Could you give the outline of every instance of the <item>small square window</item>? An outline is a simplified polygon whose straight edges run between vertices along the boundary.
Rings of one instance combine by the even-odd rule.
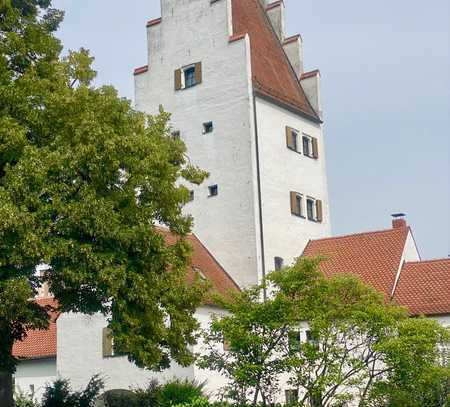
[[[208,187],[209,192],[209,196],[211,197],[219,195],[218,194],[218,185],[213,185]]]
[[[308,220],[314,221],[316,220],[315,213],[315,200],[311,198],[308,198],[307,201],[307,216]]]
[[[205,134],[213,132],[214,129],[213,122],[205,122],[207,123],[203,123],[203,134]]]
[[[174,131],[171,133],[172,139],[177,140],[179,140],[181,137],[180,131],[179,130],[175,130],[177,131]]]
[[[196,79],[195,70],[195,66],[190,66],[192,67],[185,68],[183,72],[184,74],[184,82],[185,88],[188,88],[196,85]]]
[[[277,271],[282,269],[284,265],[284,259],[280,257],[276,257],[274,258],[275,270]]]

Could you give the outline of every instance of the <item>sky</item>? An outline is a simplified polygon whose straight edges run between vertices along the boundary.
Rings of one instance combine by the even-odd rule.
[[[328,182],[329,186],[333,236],[389,228],[391,224],[390,213],[405,212],[423,259],[448,257],[450,253],[450,2],[446,0],[384,0],[372,1],[350,0],[285,0],[288,35],[300,33],[304,41],[305,70],[320,69],[322,78],[322,95],[324,108]],[[122,96],[134,99],[132,69],[146,64],[146,21],[160,16],[160,0],[129,0],[125,2],[101,0],[54,0],[53,5],[67,13],[58,35],[66,49],[88,48],[96,58],[94,67],[98,71],[97,84],[113,84]]]

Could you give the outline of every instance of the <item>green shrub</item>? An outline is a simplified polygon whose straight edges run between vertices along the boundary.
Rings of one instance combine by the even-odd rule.
[[[212,405],[206,397],[195,397],[189,402],[177,405],[173,407],[212,407]]]
[[[63,379],[56,380],[52,385],[46,387],[42,403],[42,407],[94,407],[97,399],[104,386],[104,381],[98,375],[94,375],[90,380],[84,391],[74,392],[71,389],[69,380]]]
[[[32,396],[29,396],[24,393],[20,391],[14,394],[15,407],[38,407],[38,404],[34,401]]]
[[[187,404],[191,403],[194,399],[205,398],[205,395],[203,391],[205,383],[199,383],[195,381],[183,380],[176,379],[163,385],[161,389],[161,407],[169,407],[182,404]]]
[[[152,380],[149,384],[146,389],[134,389],[134,393],[137,397],[137,400],[139,407],[160,407],[162,403],[162,398],[161,393],[162,387],[156,380]]]

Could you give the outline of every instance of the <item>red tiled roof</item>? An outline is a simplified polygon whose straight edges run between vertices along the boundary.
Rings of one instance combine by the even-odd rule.
[[[344,273],[357,275],[366,283],[383,293],[390,298],[400,264],[406,240],[410,229],[406,227],[381,231],[364,233],[332,238],[310,241],[304,251],[303,256],[321,256],[325,258],[320,267],[322,272],[327,276]]]
[[[259,0],[232,0],[233,36],[248,33],[250,37],[253,84],[254,89],[261,94],[280,101],[301,112],[316,121],[321,121],[311,106],[283,49]]]
[[[226,295],[231,291],[239,290],[239,286],[234,281],[202,243],[193,233],[187,237],[193,249],[191,264],[191,273],[196,269],[201,272],[202,276],[211,283],[213,291],[222,295]],[[165,236],[168,244],[173,244],[177,239],[166,230],[161,229]],[[212,303],[208,299],[207,303]]]
[[[48,358],[56,356],[57,340],[57,334],[56,321],[59,315],[58,311],[50,311],[50,324],[48,330],[34,330],[27,332],[27,337],[21,342],[14,342],[12,353],[14,357],[21,359],[29,359]],[[37,300],[37,303],[42,306],[51,306],[57,309],[57,303],[51,298]]]
[[[394,296],[394,301],[399,304],[407,307],[412,315],[427,315],[450,314],[450,259],[440,259],[442,260],[425,261],[405,263],[402,269],[397,287]]]

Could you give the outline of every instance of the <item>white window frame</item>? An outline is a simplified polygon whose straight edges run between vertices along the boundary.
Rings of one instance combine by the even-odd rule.
[[[194,69],[194,77],[195,75],[196,64],[194,63],[189,65],[188,65],[181,68],[181,89],[186,89],[186,79],[185,75],[186,71],[192,68]],[[189,86],[189,88],[194,86],[197,84],[193,84],[195,85]]]
[[[313,137],[308,134],[304,133],[302,133],[302,143],[301,141],[302,154],[307,157],[312,158],[313,158]],[[303,141],[305,137],[308,141],[308,144],[309,154],[306,154],[305,152],[304,145]]]
[[[307,196],[306,199],[306,217],[308,220],[316,222],[317,220],[317,208],[316,203],[317,199],[310,196]],[[312,209],[313,218],[311,219],[309,218],[308,209],[308,201],[312,201],[313,202]]]

